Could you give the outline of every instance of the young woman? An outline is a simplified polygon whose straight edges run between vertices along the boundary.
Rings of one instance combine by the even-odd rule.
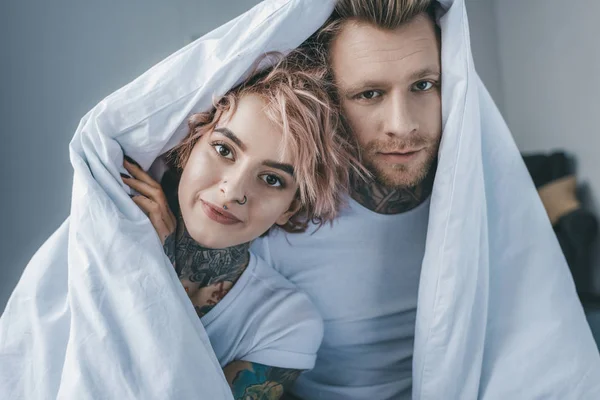
[[[334,219],[348,184],[350,170],[357,168],[355,149],[341,127],[337,110],[323,79],[324,71],[311,67],[301,53],[294,52],[270,69],[250,79],[224,96],[209,113],[195,114],[189,122],[189,134],[171,153],[176,180],[163,179],[163,186],[156,182],[132,160],[126,158],[124,165],[131,176],[123,175],[124,182],[140,194],[132,198],[149,216],[209,337],[236,399],[279,399],[302,371],[313,367],[322,336],[322,320],[308,298],[262,260],[249,252],[249,243],[275,226],[290,233],[303,231],[309,222],[326,223]]]

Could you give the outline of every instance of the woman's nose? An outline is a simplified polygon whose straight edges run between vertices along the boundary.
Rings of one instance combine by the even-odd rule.
[[[220,191],[223,195],[224,204],[235,202],[241,205],[245,204],[247,201],[247,196],[244,183],[244,177],[236,178],[231,176],[226,178],[221,182],[220,187]]]

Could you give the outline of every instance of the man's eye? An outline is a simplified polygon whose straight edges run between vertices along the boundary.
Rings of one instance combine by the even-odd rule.
[[[432,88],[434,85],[432,82],[428,81],[419,81],[421,82],[417,82],[414,86],[417,91],[426,91]]]
[[[222,157],[229,159],[233,159],[233,155],[231,151],[226,145],[220,144],[216,144],[212,147],[214,147],[218,154]]]
[[[280,178],[274,175],[266,174],[267,175],[262,175],[261,177],[267,184],[268,185],[274,187],[279,187],[283,186],[282,182]]]
[[[373,90],[369,90],[359,94],[358,97],[359,99],[370,100],[378,97],[382,95],[381,94],[379,91]]]

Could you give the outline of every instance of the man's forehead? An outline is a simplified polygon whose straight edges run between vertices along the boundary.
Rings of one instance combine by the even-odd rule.
[[[394,30],[383,30],[369,24],[354,21],[346,23],[332,44],[331,53],[331,60],[336,80],[353,81],[366,78],[364,75],[392,75],[397,79],[410,78],[421,73],[425,70],[429,70],[434,73],[440,73],[439,58],[439,45],[433,24],[424,18],[420,18]],[[367,77],[373,80],[373,76]]]

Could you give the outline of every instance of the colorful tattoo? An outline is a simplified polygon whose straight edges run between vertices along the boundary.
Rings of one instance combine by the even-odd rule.
[[[298,377],[301,371],[282,368],[272,367],[256,363],[240,362],[240,366],[245,366],[237,372],[231,383],[234,399],[239,400],[279,400],[285,391],[289,390],[292,385]]]

